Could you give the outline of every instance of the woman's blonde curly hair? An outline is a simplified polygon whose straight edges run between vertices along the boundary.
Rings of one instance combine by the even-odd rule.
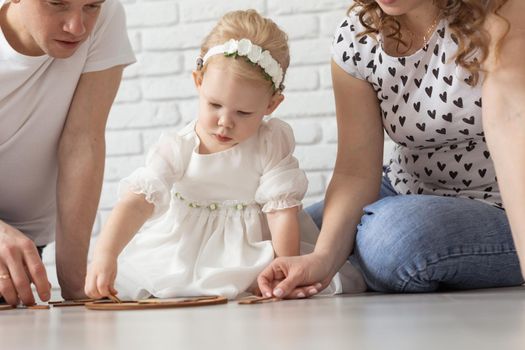
[[[448,25],[454,39],[458,45],[458,49],[454,58],[456,63],[468,70],[471,75],[468,83],[474,87],[478,82],[482,64],[487,59],[489,52],[490,35],[483,27],[485,20],[490,13],[498,14],[498,10],[509,0],[433,0],[440,10],[440,17],[448,19]],[[405,42],[400,35],[401,24],[394,16],[390,16],[384,13],[375,0],[354,0],[354,4],[349,8],[348,13],[355,10],[362,25],[366,28],[359,36],[370,35],[375,36],[381,32],[388,33],[386,36],[395,40],[398,46],[406,46],[406,51],[410,50],[410,44]]]

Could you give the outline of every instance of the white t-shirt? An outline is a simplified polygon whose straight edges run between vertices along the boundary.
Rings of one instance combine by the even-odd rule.
[[[124,10],[121,4],[116,0],[108,0],[103,5],[95,27],[91,35],[69,59],[56,59],[46,55],[35,57],[25,56],[15,51],[6,40],[4,34],[0,30],[0,219],[22,231],[39,245],[50,243],[54,239],[56,214],[57,147],[60,135],[64,125],[69,107],[79,79],[82,73],[104,70],[117,65],[126,65],[134,62],[135,58],[127,35]]]
[[[372,85],[379,101],[384,129],[397,145],[391,158],[387,175],[395,190],[401,194],[423,194],[466,197],[502,207],[501,199],[493,165],[483,132],[481,114],[481,83],[472,88],[465,81],[470,73],[449,60],[457,52],[457,46],[452,37],[446,20],[441,21],[425,47],[406,57],[392,57],[383,51],[381,36],[377,42],[371,36],[357,36],[365,30],[355,11],[343,20],[336,31],[332,48],[332,59],[347,73]]]

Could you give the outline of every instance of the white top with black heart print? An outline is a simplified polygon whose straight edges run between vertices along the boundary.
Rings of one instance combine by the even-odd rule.
[[[494,168],[483,132],[481,116],[481,84],[472,87],[466,83],[470,73],[450,60],[458,49],[445,20],[441,21],[425,47],[406,57],[392,57],[383,51],[381,37],[376,40],[370,36],[358,36],[365,29],[354,10],[337,28],[332,47],[332,59],[349,74],[370,83],[378,97],[384,129],[396,144],[386,174],[397,192],[401,194],[423,194],[464,197],[482,201],[498,207],[502,204]]]

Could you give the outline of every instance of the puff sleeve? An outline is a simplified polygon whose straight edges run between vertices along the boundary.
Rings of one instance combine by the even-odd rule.
[[[295,147],[293,132],[290,126],[286,123],[278,119],[272,119],[266,123],[261,131],[261,141],[260,148],[263,171],[258,188],[255,195],[255,200],[263,206],[263,212],[269,212],[293,207],[300,206],[307,189],[308,183],[305,173],[300,169],[297,159],[292,155]]]
[[[180,138],[177,134],[162,134],[158,142],[152,147],[148,153],[145,166],[137,169],[130,175],[122,180],[119,185],[119,198],[129,191],[138,194],[143,194],[148,202],[154,204],[154,211],[151,219],[157,218],[161,215],[168,209],[171,197],[171,190],[174,183],[182,177],[184,166],[182,156],[182,142]]]
[[[372,39],[366,36],[360,37],[358,39],[358,34],[363,30],[356,15],[352,13],[340,23],[335,32],[331,49],[332,60],[347,73],[354,77],[362,80],[366,80],[366,76],[363,72],[366,64],[364,54],[365,46],[372,44]]]

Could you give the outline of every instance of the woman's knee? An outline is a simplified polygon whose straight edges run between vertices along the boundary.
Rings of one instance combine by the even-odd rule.
[[[364,208],[364,214],[358,228],[354,252],[355,257],[367,282],[372,289],[385,292],[394,292],[409,291],[412,278],[419,265],[425,262],[418,260],[420,256],[432,254],[436,246],[432,236],[433,225],[429,225],[429,220],[424,219],[429,215],[427,203],[422,203],[421,196],[396,196],[384,198]],[[413,291],[428,291],[437,289],[437,284],[429,282],[419,286]]]
[[[371,288],[381,291],[405,291],[420,292],[436,290],[440,285],[460,288],[477,282],[467,282],[469,275],[487,270],[489,275],[494,268],[467,268],[465,262],[480,261],[488,254],[504,265],[506,255],[513,252],[512,238],[506,217],[503,211],[480,202],[464,199],[433,196],[421,196],[409,195],[385,198],[366,207],[358,230],[354,252],[355,258]]]

